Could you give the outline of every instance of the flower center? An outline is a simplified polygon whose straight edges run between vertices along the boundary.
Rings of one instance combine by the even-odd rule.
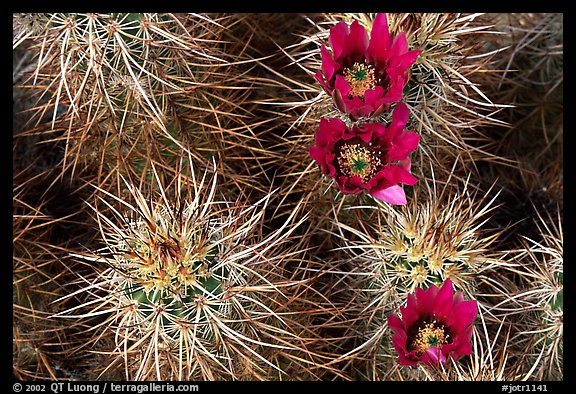
[[[365,146],[360,143],[345,143],[338,149],[337,158],[337,162],[341,173],[349,177],[355,176],[359,176],[363,182],[367,182],[382,167],[381,153],[374,150],[369,146]]]
[[[436,346],[439,350],[448,341],[449,335],[446,333],[444,324],[439,324],[435,319],[430,323],[424,323],[418,330],[413,343],[413,346],[419,356],[424,353],[431,347]]]
[[[372,89],[376,86],[376,80],[373,67],[371,65],[361,64],[356,62],[351,68],[346,68],[344,71],[344,79],[350,84],[351,88],[349,95],[352,96],[357,96],[363,98],[366,91]]]

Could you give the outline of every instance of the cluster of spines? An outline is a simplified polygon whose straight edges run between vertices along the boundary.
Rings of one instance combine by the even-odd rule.
[[[281,48],[280,56],[266,57],[269,53],[261,53],[262,58],[255,63],[267,70],[264,77],[250,82],[261,83],[265,88],[256,95],[255,108],[245,111],[244,101],[236,103],[232,111],[216,107],[212,114],[209,107],[215,103],[210,100],[204,109],[208,117],[200,122],[207,131],[208,138],[214,145],[196,140],[190,146],[201,148],[190,152],[196,162],[206,162],[206,153],[220,151],[219,155],[223,160],[221,168],[227,172],[240,162],[241,173],[230,176],[236,185],[255,186],[261,192],[266,189],[266,182],[260,180],[264,178],[282,189],[272,200],[276,206],[269,207],[274,214],[289,215],[294,203],[302,200],[315,214],[304,232],[304,237],[319,243],[311,249],[321,252],[312,258],[311,267],[301,267],[305,271],[321,273],[331,291],[314,290],[315,298],[322,292],[322,302],[335,303],[348,289],[337,288],[347,280],[343,277],[355,276],[350,271],[350,262],[334,264],[335,260],[342,256],[341,240],[334,236],[326,237],[325,234],[337,234],[343,229],[342,224],[353,226],[358,217],[355,206],[364,207],[370,202],[361,197],[352,199],[345,204],[340,203],[330,188],[325,188],[312,173],[306,150],[301,148],[310,145],[309,132],[314,126],[319,116],[330,112],[326,100],[321,100],[318,95],[318,87],[308,73],[288,73],[289,68],[319,70],[319,52],[316,47],[309,50],[310,44],[315,45],[317,39],[327,39],[327,26],[342,20],[364,19],[367,27],[373,17],[360,15],[337,15],[333,14],[289,19],[291,27],[303,28],[297,21],[302,20],[304,25],[313,22],[311,30],[320,34],[304,34],[301,44]],[[487,76],[500,75],[496,73],[476,72],[489,64],[486,57],[480,56],[472,44],[486,30],[490,20],[476,15],[428,14],[390,14],[390,27],[394,31],[406,31],[413,42],[426,43],[429,57],[425,58],[426,64],[417,63],[413,69],[413,80],[418,82],[409,87],[408,102],[412,107],[416,125],[423,125],[422,133],[427,142],[422,155],[422,162],[432,157],[434,171],[424,173],[428,180],[455,167],[458,173],[463,169],[482,169],[474,167],[483,161],[491,163],[506,162],[506,166],[516,165],[512,161],[498,156],[500,152],[492,155],[494,145],[485,138],[484,127],[492,127],[498,131],[502,122],[494,121],[494,113],[502,108],[487,101],[481,91],[487,86],[495,86]],[[504,256],[500,262],[482,259],[481,252],[478,261],[476,252],[458,257],[459,253],[477,247],[464,243],[463,249],[445,253],[437,260],[434,252],[421,250],[441,239],[431,235],[420,238],[409,227],[403,231],[383,237],[377,242],[388,246],[378,248],[381,258],[387,247],[386,258],[395,262],[382,267],[386,275],[404,286],[407,292],[417,286],[425,286],[439,281],[445,277],[457,278],[469,268],[486,274],[485,280],[476,290],[478,295],[488,290],[502,297],[506,289],[514,294],[514,286],[509,280],[513,271],[523,272],[522,263],[511,259],[511,254]],[[190,129],[181,126],[188,122],[194,124],[196,117],[191,108],[204,107],[182,99],[177,103],[175,112],[186,122],[174,121],[165,123],[169,133],[158,132],[162,127],[148,123],[143,125],[132,123],[128,115],[122,126],[126,132],[122,141],[109,138],[103,146],[112,147],[113,154],[100,152],[96,154],[91,153],[94,158],[114,157],[119,160],[123,157],[137,165],[126,178],[143,183],[150,181],[150,162],[167,170],[175,161],[155,152],[164,152],[166,147],[177,157],[185,140],[191,137],[177,134]],[[455,370],[444,376],[430,375],[429,371],[419,370],[417,377],[424,379],[503,379],[522,376],[522,368],[518,367],[517,375],[509,375],[510,367],[505,370],[502,362],[490,367],[491,358],[517,356],[506,349],[519,353],[527,351],[535,354],[537,360],[544,360],[544,356],[537,358],[541,347],[531,347],[520,333],[504,334],[508,326],[500,325],[509,312],[513,316],[519,315],[515,301],[524,302],[523,297],[519,296],[503,302],[499,302],[485,315],[487,326],[482,327],[497,339],[499,348],[492,353],[490,343],[478,344],[486,348],[476,349],[471,369],[467,371],[454,366]],[[354,317],[358,306],[345,310],[351,305],[350,299],[345,297],[346,302],[333,309],[334,316],[322,318],[326,323],[322,330],[335,336],[325,339],[326,352],[323,361],[331,366],[342,366],[332,370],[337,375],[346,378],[357,375],[348,372],[352,358],[362,361],[363,355],[353,356],[347,353],[346,339],[350,339],[346,333],[337,338],[353,322],[361,323],[360,315]],[[64,104],[69,98],[63,93],[57,109],[53,103],[46,105],[39,101],[34,112],[44,116],[50,122],[72,107]],[[222,120],[229,120],[236,109],[245,115],[239,123],[243,123],[255,114],[264,118],[247,127],[239,126],[227,132],[221,124]],[[122,291],[122,296],[143,300],[150,310],[151,301],[159,300],[163,292],[146,291],[138,284],[135,291]],[[386,365],[379,364],[378,370],[373,370],[372,378],[382,377],[383,369],[388,370],[387,379],[406,375],[392,361],[392,355],[388,355]],[[279,18],[285,22],[286,16],[271,15],[242,16],[236,19],[240,23],[264,25]],[[134,79],[118,76],[110,79],[111,96],[115,96],[130,88]],[[25,39],[36,36],[49,18],[39,24],[33,21],[27,25],[32,30],[22,30],[15,37],[15,42],[21,44]],[[548,190],[563,183],[558,181],[556,160],[549,170],[549,181],[544,182]],[[522,171],[521,176],[530,184],[534,183],[533,191],[543,190],[533,177],[540,172],[538,168],[533,171]],[[555,324],[561,309],[558,296],[548,303],[538,301],[538,305],[548,305],[555,315]],[[262,30],[249,25],[249,35],[262,42],[270,44],[270,40],[262,35]],[[176,249],[167,238],[161,248],[167,256],[177,255]],[[91,130],[101,129],[100,135],[108,135],[105,130],[113,124],[113,120],[103,120]],[[505,90],[502,96],[490,91],[489,97],[496,97],[499,103],[509,103]],[[508,72],[502,80],[504,88],[508,80],[514,86],[513,73]],[[124,21],[131,30],[138,24],[130,15]],[[43,129],[39,122],[37,127],[25,131],[27,137]],[[546,365],[547,371],[557,370],[558,358],[552,354],[555,365]],[[487,273],[497,272],[503,275],[501,284]],[[274,38],[281,42],[289,42],[287,35],[277,34]],[[331,362],[330,358],[337,359],[346,353],[349,357],[340,363]],[[561,274],[556,273],[551,283],[562,283]],[[544,316],[535,309],[532,315],[536,321]],[[391,287],[376,287],[370,291],[388,291]],[[461,285],[465,287],[473,278],[467,275]],[[424,165],[414,164],[413,169],[418,172],[424,169]],[[455,90],[454,81],[460,81],[458,85],[464,87],[463,91]],[[142,90],[151,89],[151,85],[141,81]],[[270,67],[275,60],[287,67]],[[475,79],[470,84],[460,76],[467,78],[472,74]],[[240,150],[227,148],[240,146],[236,141],[245,141]],[[67,139],[59,136],[53,140],[61,144]],[[139,281],[149,280],[151,275],[140,275]],[[98,181],[99,187],[109,190],[110,186]],[[234,163],[225,159],[235,156],[240,160]],[[247,51],[260,51],[246,43]],[[67,126],[66,122],[55,130],[65,131]],[[117,168],[112,167],[112,176],[121,179],[116,173]],[[520,277],[528,279],[531,274],[521,272]],[[483,20],[484,25],[474,25],[476,19]],[[454,268],[462,270],[453,274],[447,268]],[[338,316],[345,316],[349,321],[338,321]],[[466,165],[453,167],[454,160]],[[546,354],[554,346],[547,346],[542,354]],[[97,345],[102,345],[112,338],[107,337]],[[374,219],[363,215],[360,219],[368,221]],[[123,189],[121,181],[115,183],[116,187]],[[290,92],[286,88],[287,84],[295,88]],[[141,91],[134,84],[131,91]],[[258,376],[265,377],[266,373],[261,370]],[[421,206],[422,215],[426,215],[425,207]],[[255,369],[249,363],[243,363],[248,368]],[[263,97],[269,92],[273,92],[270,98]],[[226,25],[226,17],[218,23]],[[132,373],[139,364],[130,367]],[[473,105],[469,98],[479,101]],[[497,140],[501,134],[495,134],[493,139]],[[175,287],[177,278],[170,281]],[[120,190],[121,195],[126,195],[126,190]],[[511,340],[515,346],[507,347]],[[323,252],[331,249],[339,252]],[[399,272],[409,276],[400,277]],[[38,74],[39,81],[45,78]],[[251,160],[256,155],[260,160]],[[281,376],[275,375],[276,371],[267,376]],[[413,278],[408,274],[414,270]],[[216,85],[217,90],[225,87]],[[304,324],[304,318],[297,323]],[[520,285],[518,292],[524,291]],[[545,315],[546,320],[553,315]],[[115,345],[107,345],[109,350]],[[227,146],[224,140],[232,143]],[[105,207],[110,213],[113,209]],[[540,341],[537,345],[548,343]],[[166,350],[159,347],[158,352]],[[250,72],[244,76],[250,78]],[[237,81],[244,77],[235,77]],[[284,78],[281,84],[278,78]],[[546,155],[537,155],[541,159]],[[43,146],[50,146],[50,141]],[[190,20],[196,16],[189,15]],[[540,255],[538,251],[533,258]],[[91,144],[79,145],[87,147]],[[87,106],[78,109],[85,110]]]

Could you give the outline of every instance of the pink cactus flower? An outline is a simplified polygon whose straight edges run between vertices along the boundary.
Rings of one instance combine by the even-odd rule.
[[[391,124],[387,127],[379,123],[368,123],[354,126],[350,128],[341,120],[337,118],[328,119],[322,118],[315,139],[316,145],[309,148],[310,155],[322,169],[324,174],[334,179],[337,186],[344,194],[357,194],[366,192],[379,199],[394,205],[406,205],[406,196],[401,184],[413,185],[418,181],[410,172],[411,161],[408,155],[417,147],[420,137],[417,133],[404,130],[409,116],[409,110],[405,104],[399,102],[393,111]]]
[[[322,69],[314,75],[326,92],[332,96],[335,106],[353,120],[368,117],[375,117],[388,110],[391,104],[399,101],[402,97],[402,92],[409,78],[409,70],[421,52],[420,50],[409,51],[404,31],[394,37],[389,32],[386,14],[377,14],[369,38],[365,28],[355,21],[349,26],[343,21],[330,29],[329,43],[332,50],[331,54],[323,44],[321,49]]]
[[[406,307],[400,307],[401,318],[394,315],[388,315],[388,325],[394,333],[392,341],[401,365],[414,366],[421,362],[431,365],[445,364],[450,358],[456,360],[465,355],[471,354],[472,350],[471,340],[473,329],[473,322],[478,312],[477,302],[473,300],[465,301],[461,292],[454,293],[453,285],[450,279],[447,279],[440,289],[432,284],[426,291],[418,287],[415,291],[415,295],[409,294]]]

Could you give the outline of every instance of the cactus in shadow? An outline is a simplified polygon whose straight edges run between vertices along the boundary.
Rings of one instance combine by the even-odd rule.
[[[529,366],[529,375],[532,379],[543,380],[563,380],[563,243],[562,218],[559,213],[555,218],[549,212],[544,214],[539,213],[533,220],[538,232],[533,236],[521,236],[518,242],[518,246],[509,252],[510,258],[518,267],[517,287],[509,299],[500,302],[507,308],[522,308],[523,313],[515,320],[511,340],[511,350],[521,355],[523,364]]]
[[[54,146],[61,151],[61,172],[81,173],[85,180],[103,186],[121,188],[123,183],[109,173],[128,171],[140,176],[148,171],[142,167],[146,157],[153,158],[160,166],[173,167],[178,160],[177,153],[184,148],[189,150],[196,166],[210,167],[210,156],[230,158],[221,168],[238,184],[250,182],[251,178],[236,174],[249,160],[239,150],[248,144],[251,112],[245,103],[251,92],[251,82],[244,74],[243,49],[249,42],[249,38],[233,37],[234,15],[122,13],[99,14],[14,14],[14,48],[27,53],[27,62],[31,65],[23,71],[16,89],[32,103],[26,111],[28,119],[20,134],[41,136],[41,143]],[[235,156],[241,165],[228,164]],[[92,170],[92,177],[87,176],[84,167]]]

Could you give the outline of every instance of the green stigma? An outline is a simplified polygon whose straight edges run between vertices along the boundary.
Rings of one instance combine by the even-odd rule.
[[[352,78],[357,81],[363,81],[367,79],[366,69],[357,64],[355,64],[353,69],[352,72]]]
[[[343,73],[343,77],[350,85],[350,91],[349,96],[363,98],[366,91],[374,88],[377,84],[375,75],[375,71],[372,65],[361,63],[354,63],[351,68],[346,68]]]
[[[418,355],[422,355],[424,353],[431,347],[435,346],[439,349],[441,349],[443,345],[449,343],[450,334],[447,334],[446,329],[444,325],[435,320],[430,323],[423,322],[423,325],[420,326],[412,343],[413,348],[415,349]]]
[[[350,165],[352,172],[361,175],[363,175],[364,171],[369,165],[369,163],[363,160],[358,158],[354,158],[352,163]]]
[[[350,144],[344,143],[339,149],[337,156],[337,162],[340,173],[348,177],[359,176],[363,182],[367,182],[382,166],[382,153],[379,151],[371,149],[367,144]]]

